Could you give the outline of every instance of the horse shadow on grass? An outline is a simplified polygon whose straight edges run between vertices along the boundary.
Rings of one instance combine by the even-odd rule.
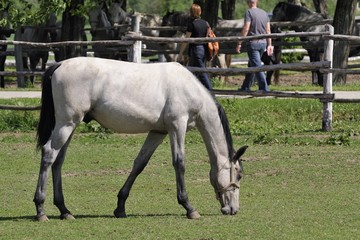
[[[186,214],[178,214],[172,213],[158,214],[151,213],[147,214],[131,214],[127,215],[127,218],[123,218],[123,219],[132,218],[160,218],[165,217],[186,218]],[[37,220],[35,216],[33,215],[29,215],[27,216],[21,216],[5,217],[1,217],[0,215],[0,222],[28,220],[35,221]],[[107,214],[101,215],[94,215],[88,214],[90,215],[74,215],[75,219],[93,219],[104,218],[115,219],[115,215],[105,215]],[[49,220],[56,220],[56,219],[60,220],[59,216],[57,215],[48,215]],[[201,214],[201,216],[214,216],[219,214]]]

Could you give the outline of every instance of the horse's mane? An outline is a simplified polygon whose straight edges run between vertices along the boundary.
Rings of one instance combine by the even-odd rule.
[[[191,18],[189,14],[182,12],[177,12],[174,16],[173,21],[174,19],[174,25],[177,26],[187,26],[188,24],[191,20]]]
[[[227,144],[228,152],[229,156],[228,156],[230,161],[231,161],[234,155],[233,142],[231,133],[227,116],[226,115],[225,111],[221,105],[221,104],[216,101],[218,112],[222,125],[224,132]]]
[[[187,25],[191,19],[190,15],[187,13],[179,11],[174,11],[176,12],[168,12],[163,18],[163,20],[166,20],[167,18],[167,22],[163,22],[163,23],[168,25],[169,26],[187,26]]]
[[[299,11],[309,13],[313,13],[313,11],[312,11],[306,7],[304,6],[291,3],[285,2],[280,2],[279,5],[283,4],[284,6],[285,4],[287,8],[293,12]]]
[[[293,20],[301,21],[304,19],[297,19],[298,16],[305,15],[312,17],[310,18],[320,19],[324,19],[323,15],[319,14],[304,6],[301,6],[299,5],[286,2],[280,2],[275,6],[274,10],[277,9],[282,9],[286,14],[288,16]]]

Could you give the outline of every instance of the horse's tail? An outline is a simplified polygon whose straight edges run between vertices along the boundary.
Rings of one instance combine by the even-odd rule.
[[[37,149],[40,150],[42,146],[46,144],[50,137],[51,133],[55,126],[55,114],[53,98],[52,91],[52,87],[51,78],[54,72],[62,63],[57,63],[48,68],[45,72],[43,76],[42,85],[42,91],[41,106],[40,119],[38,124],[37,133]]]
[[[222,125],[224,133],[226,138],[228,150],[229,157],[230,161],[232,159],[234,154],[233,143],[232,137],[229,125],[228,119],[227,117],[224,109],[220,103],[216,101],[218,112]]]

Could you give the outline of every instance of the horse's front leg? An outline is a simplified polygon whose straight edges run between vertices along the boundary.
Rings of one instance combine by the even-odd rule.
[[[129,195],[129,193],[137,177],[143,170],[146,166],[155,150],[162,142],[166,135],[167,134],[156,132],[150,132],[147,137],[137,157],[134,162],[132,170],[130,174],[125,183],[121,189],[118,194],[118,200],[117,207],[114,211],[115,217],[121,218],[127,217],[125,209],[125,203]]]
[[[175,131],[170,134],[170,138],[172,151],[173,165],[176,175],[177,197],[178,203],[185,208],[187,212],[186,216],[190,219],[197,219],[201,216],[190,204],[186,190],[184,173],[185,175],[185,137],[186,127],[183,131]]]

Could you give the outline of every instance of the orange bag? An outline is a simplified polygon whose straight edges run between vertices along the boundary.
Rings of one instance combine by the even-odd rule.
[[[214,57],[218,54],[219,50],[219,43],[217,42],[208,42],[208,48],[207,59],[208,61],[212,61]],[[211,38],[215,38],[216,36],[210,27],[208,27],[207,37]]]

